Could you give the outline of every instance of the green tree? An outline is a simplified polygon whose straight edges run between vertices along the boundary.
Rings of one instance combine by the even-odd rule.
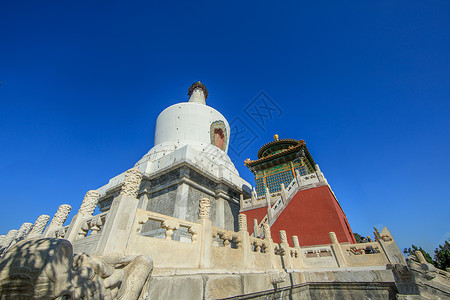
[[[435,266],[441,269],[445,270],[450,267],[450,242],[449,244],[450,239],[447,241],[445,241],[444,245],[439,245],[435,250]]]
[[[405,248],[403,252],[403,253],[408,254],[415,254],[415,251],[420,251],[423,253],[424,257],[428,263],[435,265],[435,263],[429,253],[428,253],[421,247],[417,247],[414,245],[413,244],[411,248]]]
[[[353,233],[356,241],[357,243],[361,243],[361,237],[362,239],[361,235],[360,235],[357,233]]]

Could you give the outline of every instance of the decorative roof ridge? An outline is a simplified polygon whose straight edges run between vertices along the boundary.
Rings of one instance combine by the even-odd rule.
[[[287,139],[281,139],[269,142],[263,145],[258,151],[257,155],[258,159],[261,159],[262,157],[262,153],[270,146],[277,144],[283,144],[283,142],[294,142],[298,144],[303,144],[305,143],[304,140],[298,140],[286,138]]]
[[[301,148],[304,144],[305,146],[304,140],[301,144],[299,140],[298,143],[299,141],[298,145],[294,146],[292,146],[279,152],[272,154],[268,156],[263,157],[253,161],[248,158],[248,159],[244,161],[244,163],[246,166],[250,166],[255,164],[259,162],[263,162],[270,159],[274,158],[278,156],[281,156],[297,149],[297,148]]]

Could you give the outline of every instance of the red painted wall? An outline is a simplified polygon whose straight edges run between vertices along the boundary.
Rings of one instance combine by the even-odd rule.
[[[263,207],[247,211],[241,212],[244,213],[247,217],[247,226],[249,234],[252,234],[254,230],[253,229],[253,220],[256,219],[258,220],[258,225],[267,214],[267,206],[265,207]]]
[[[356,243],[355,239],[344,213],[328,186],[323,186],[301,191],[297,193],[271,227],[272,234],[272,238],[276,243],[280,243],[279,230],[285,230],[287,234],[289,243],[292,247],[292,236],[297,234],[301,246],[324,245],[331,244],[329,237],[329,232],[335,232],[340,243],[348,242],[349,243]]]

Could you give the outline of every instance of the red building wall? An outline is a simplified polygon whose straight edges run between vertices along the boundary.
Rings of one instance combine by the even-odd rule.
[[[301,246],[326,245],[331,243],[329,236],[329,232],[335,232],[340,243],[356,243],[355,239],[344,213],[328,186],[322,186],[320,187],[299,191],[293,198],[271,227],[272,237],[275,243],[280,243],[279,230],[285,230],[287,234],[289,243],[292,247],[292,236],[297,234]],[[267,207],[243,212],[247,215],[249,232],[253,233],[253,219],[257,218],[259,223],[267,213]]]

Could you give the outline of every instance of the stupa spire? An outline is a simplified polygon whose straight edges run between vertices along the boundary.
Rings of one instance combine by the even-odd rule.
[[[206,100],[208,97],[208,92],[204,84],[199,81],[193,84],[192,84],[188,91],[189,101],[190,102],[200,103],[206,105]]]

